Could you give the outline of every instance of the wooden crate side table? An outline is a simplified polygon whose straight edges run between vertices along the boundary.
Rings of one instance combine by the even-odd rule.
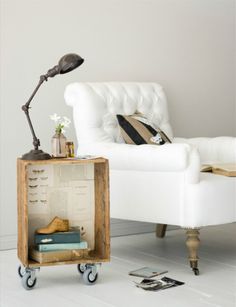
[[[80,272],[83,273],[87,268],[87,275],[86,279],[87,283],[93,283],[93,276],[89,282],[89,274],[88,270],[97,278],[96,264],[110,260],[110,227],[109,204],[109,167],[108,160],[103,158],[98,158],[94,159],[54,159],[37,161],[17,160],[17,192],[18,226],[18,239],[17,250],[18,256],[25,269],[19,268],[18,274],[22,277],[23,286],[29,290],[36,279],[33,269],[45,266],[71,264],[77,264]],[[50,221],[52,217],[50,214],[57,215],[66,214],[70,217],[69,221],[76,224],[84,216],[86,228],[85,234],[88,238],[90,248],[88,253],[75,259],[40,263],[30,258],[30,249],[33,243],[33,235],[36,229],[45,225],[46,220]]]

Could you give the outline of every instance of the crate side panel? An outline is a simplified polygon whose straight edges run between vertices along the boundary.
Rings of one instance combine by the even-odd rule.
[[[100,256],[101,258],[108,259],[110,258],[110,225],[109,202],[109,171],[108,160],[103,163],[99,163],[95,165],[95,221],[95,225],[96,251]]]
[[[28,223],[27,200],[27,164],[23,161],[19,159],[17,161],[17,206],[18,216],[17,220],[18,224],[18,232],[17,251],[18,257],[24,266],[28,266]]]

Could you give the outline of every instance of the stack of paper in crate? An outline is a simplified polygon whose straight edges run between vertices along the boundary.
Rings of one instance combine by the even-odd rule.
[[[34,240],[35,245],[33,249],[30,250],[30,257],[34,260],[41,263],[59,261],[78,259],[83,256],[83,251],[88,249],[88,245],[86,241],[81,241],[80,230],[78,229],[76,230],[71,230],[64,232],[55,232],[51,234],[41,234],[35,233]]]

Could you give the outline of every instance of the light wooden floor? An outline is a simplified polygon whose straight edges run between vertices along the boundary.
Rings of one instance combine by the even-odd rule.
[[[38,275],[38,283],[32,291],[26,291],[22,287],[16,271],[19,263],[17,259],[15,250],[4,251],[0,252],[1,267],[0,302],[0,307],[76,307],[102,307],[115,306],[124,307],[141,306],[150,307],[155,306],[186,307],[236,307],[236,224],[210,227],[201,230],[200,269],[200,276],[194,276],[186,261],[185,234],[184,230],[176,230],[168,231],[166,239],[156,239],[154,234],[146,234],[112,238],[112,257],[111,262],[102,266],[98,282],[93,286],[86,286],[78,273],[75,265],[48,267],[42,268]],[[186,282],[186,285],[158,292],[147,292],[135,287],[132,282],[133,278],[127,275],[129,271],[143,266],[155,266],[161,269],[169,269],[167,276]]]

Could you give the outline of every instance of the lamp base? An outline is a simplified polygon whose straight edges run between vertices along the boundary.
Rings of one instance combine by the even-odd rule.
[[[52,158],[49,154],[44,152],[41,150],[31,150],[31,151],[23,155],[22,156],[22,160],[47,160]]]

